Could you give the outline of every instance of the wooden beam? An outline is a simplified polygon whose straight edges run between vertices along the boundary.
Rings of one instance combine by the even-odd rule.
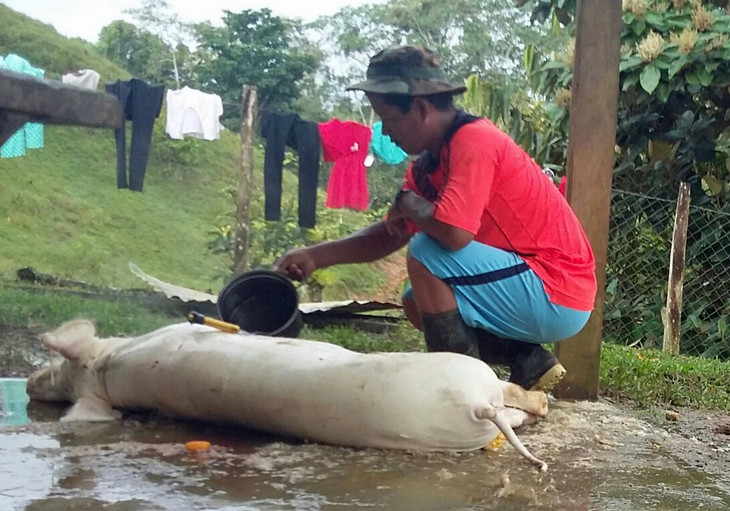
[[[34,121],[49,124],[59,124],[114,128],[120,127],[122,123],[122,112],[118,99],[111,95],[74,86],[55,81],[36,78],[31,76],[0,69],[0,112],[17,117],[21,116],[27,121]]]
[[[0,147],[27,122],[27,118],[23,115],[4,112],[0,109]]]
[[[617,117],[619,82],[620,35],[622,4],[621,0],[577,0],[577,31],[571,106],[570,135],[568,158],[567,198],[582,224],[595,255],[598,287],[594,310],[586,327],[576,337],[557,343],[556,353],[568,372],[564,380],[554,389],[557,397],[592,399],[598,396],[600,355],[601,348],[609,217]]]
[[[244,85],[242,91],[242,115],[240,136],[241,140],[241,161],[237,204],[236,227],[234,233],[234,259],[233,270],[235,274],[243,273],[247,269],[248,263],[250,212],[252,178],[254,166],[254,154],[253,141],[257,104],[257,87]]]
[[[683,181],[680,185],[676,208],[669,265],[668,289],[666,307],[666,319],[664,327],[663,346],[663,351],[675,355],[679,354],[682,304],[687,235],[690,199],[690,186]]]

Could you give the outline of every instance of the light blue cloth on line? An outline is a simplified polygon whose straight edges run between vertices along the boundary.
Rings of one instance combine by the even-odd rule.
[[[388,164],[395,165],[403,162],[408,156],[398,145],[393,142],[389,136],[382,133],[382,122],[376,122],[372,127],[372,136],[370,145],[370,149],[381,162]]]
[[[26,149],[35,149],[44,147],[44,127],[42,123],[32,122],[27,123],[5,142],[0,149],[0,157],[5,158],[9,158],[23,156],[26,154]],[[15,54],[10,54],[4,58],[0,58],[0,69],[5,69],[11,71],[27,74],[39,78],[43,78],[45,74],[44,70],[33,66],[25,59]]]

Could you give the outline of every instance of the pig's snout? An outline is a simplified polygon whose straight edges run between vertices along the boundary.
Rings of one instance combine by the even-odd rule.
[[[45,401],[67,401],[69,398],[67,390],[66,380],[60,370],[60,363],[54,360],[51,365],[35,372],[29,376],[26,386],[26,390],[30,398],[34,400]]]

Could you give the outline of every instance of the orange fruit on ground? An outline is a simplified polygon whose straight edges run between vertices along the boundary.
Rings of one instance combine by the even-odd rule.
[[[198,440],[194,441],[189,441],[185,443],[185,447],[190,451],[195,452],[203,452],[209,450],[211,446],[211,443],[207,441],[201,441]]]

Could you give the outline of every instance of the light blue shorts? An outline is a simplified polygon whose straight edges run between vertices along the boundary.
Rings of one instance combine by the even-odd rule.
[[[412,239],[409,246],[409,254],[424,265],[430,273],[449,284],[453,290],[461,316],[467,325],[486,330],[500,337],[538,343],[551,343],[574,336],[586,325],[591,313],[577,310],[551,303],[541,280],[518,255],[474,241],[458,251],[445,250],[435,240],[423,233],[418,233]],[[404,292],[404,298],[413,298],[411,287]]]

